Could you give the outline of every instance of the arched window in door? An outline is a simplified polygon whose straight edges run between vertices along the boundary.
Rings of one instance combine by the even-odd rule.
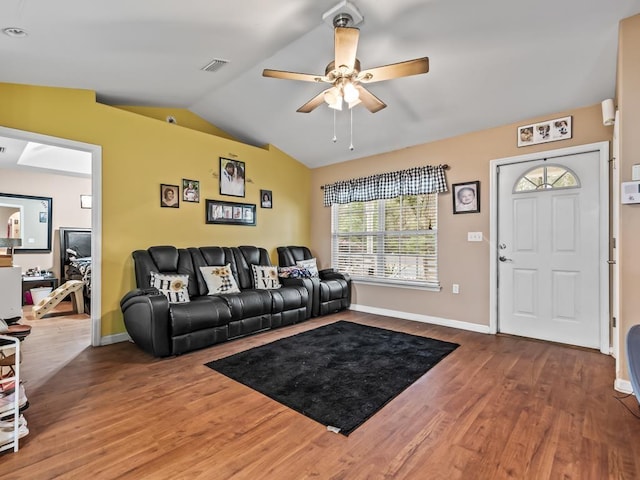
[[[576,174],[568,168],[558,165],[546,165],[533,168],[522,175],[515,183],[513,191],[515,193],[529,192],[538,190],[580,188],[580,183]]]

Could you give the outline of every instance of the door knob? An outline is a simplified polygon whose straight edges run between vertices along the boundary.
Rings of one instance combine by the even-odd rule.
[[[512,262],[512,259],[510,259],[505,256],[499,256],[499,261],[504,262]]]

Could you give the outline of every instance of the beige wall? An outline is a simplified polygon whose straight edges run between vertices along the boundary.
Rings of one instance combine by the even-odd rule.
[[[442,290],[438,292],[396,287],[376,286],[354,283],[353,303],[364,306],[488,326],[490,317],[489,302],[489,194],[490,160],[571,146],[612,140],[612,128],[602,126],[601,108],[599,104],[571,111],[551,112],[541,117],[525,119],[518,123],[438,141],[388,153],[312,170],[312,197],[311,206],[313,250],[324,268],[329,266],[331,253],[330,224],[330,208],[323,207],[321,185],[336,181],[422,165],[448,164],[447,178],[448,184],[480,180],[481,210],[479,214],[453,215],[451,193],[440,194],[438,205],[438,252],[440,279]],[[516,147],[516,132],[518,126],[568,115],[573,115],[573,139],[520,148]],[[468,231],[482,231],[485,240],[480,243],[469,243],[466,236]],[[453,283],[460,284],[460,293],[454,296],[451,292]]]
[[[59,235],[58,231],[60,227],[74,227],[89,228],[91,224],[91,209],[80,209],[80,194],[91,194],[91,179],[85,178],[57,175],[32,171],[4,169],[0,169],[0,192],[4,193],[52,197],[52,217],[53,221],[52,246],[52,253],[30,254],[17,253],[14,258],[14,264],[20,266],[23,272],[30,268],[38,266],[42,269],[53,270],[59,277]]]
[[[631,166],[640,162],[640,14],[621,21],[620,30],[618,68],[618,106],[620,117],[620,182],[631,181]],[[640,323],[640,297],[638,290],[640,283],[640,252],[638,238],[640,234],[640,205],[621,205],[620,210],[619,262],[620,274],[620,307],[619,330],[620,356],[618,360],[619,370],[616,377],[628,379],[626,357],[625,340],[628,330],[632,325]]]

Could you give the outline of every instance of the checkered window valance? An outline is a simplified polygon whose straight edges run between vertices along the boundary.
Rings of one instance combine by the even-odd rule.
[[[380,199],[391,199],[399,196],[446,192],[447,188],[444,166],[421,166],[399,171],[380,174],[338,182],[331,184],[324,185],[324,206],[330,206],[334,204],[344,204],[354,202],[362,202]]]

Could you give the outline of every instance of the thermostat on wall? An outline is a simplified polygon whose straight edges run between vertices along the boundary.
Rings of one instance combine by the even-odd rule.
[[[633,181],[629,182],[623,182],[621,186],[621,204],[635,204],[640,203],[640,181]]]

